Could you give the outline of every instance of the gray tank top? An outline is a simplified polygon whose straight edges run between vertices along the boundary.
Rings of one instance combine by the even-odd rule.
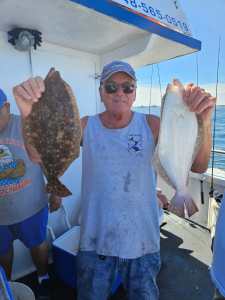
[[[10,115],[10,119],[7,127],[0,131],[0,225],[8,225],[20,222],[30,217],[47,205],[47,195],[45,191],[45,185],[44,180],[40,166],[31,162],[26,152],[23,141],[21,127],[20,116]]]
[[[155,148],[153,136],[144,114],[134,113],[132,120],[127,127],[120,129],[109,129],[104,127],[98,115],[89,117],[83,136],[82,185],[81,232],[80,250],[91,251],[96,251],[98,254],[123,258],[137,258],[149,253],[158,252],[160,247],[159,218],[158,202],[156,196],[156,182],[155,173],[151,163],[153,153]]]

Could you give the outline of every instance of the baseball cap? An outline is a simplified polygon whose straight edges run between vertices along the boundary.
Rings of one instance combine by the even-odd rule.
[[[105,65],[103,68],[100,78],[100,82],[102,82],[106,80],[111,76],[116,73],[121,72],[123,72],[127,74],[136,81],[137,80],[136,77],[134,69],[132,68],[130,64],[126,63],[127,62],[119,61],[115,60],[110,63]]]
[[[7,101],[7,98],[5,94],[1,88],[0,91],[0,110]]]

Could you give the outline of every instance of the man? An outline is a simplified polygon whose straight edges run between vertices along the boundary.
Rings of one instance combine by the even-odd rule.
[[[213,246],[213,260],[210,272],[212,280],[215,285],[216,289],[215,294],[213,299],[216,300],[225,300],[225,266],[224,262],[225,248],[225,236],[224,232],[225,218],[225,193],[223,198],[221,206],[219,210],[218,220],[217,220],[215,236]]]
[[[0,88],[0,263],[4,268],[9,280],[11,276],[13,257],[13,240],[20,239],[27,248],[29,248],[34,263],[37,269],[38,279],[40,286],[39,291],[40,299],[48,299],[48,292],[46,288],[48,284],[49,278],[47,269],[48,263],[48,248],[46,240],[46,232],[48,217],[48,198],[45,189],[45,182],[39,165],[32,163],[28,157],[23,142],[20,117],[10,113],[10,105],[4,92]],[[56,210],[60,205],[61,200],[53,195],[51,197],[51,207]]]
[[[80,251],[77,258],[78,268],[78,300],[106,300],[109,294],[113,283],[118,273],[121,275],[129,300],[158,300],[158,290],[156,279],[160,266],[160,243],[158,205],[156,194],[156,183],[155,172],[151,163],[151,159],[156,145],[159,132],[160,121],[158,117],[135,113],[131,109],[136,97],[136,79],[135,72],[129,64],[121,61],[115,61],[105,66],[101,74],[99,92],[106,111],[95,116],[82,118],[83,135],[82,208]],[[211,147],[210,122],[211,113],[215,103],[215,98],[200,88],[190,84],[185,90],[184,99],[190,110],[197,113],[203,124],[204,140],[192,168],[196,172],[204,172],[207,167]],[[45,88],[43,80],[39,77],[28,80],[14,88],[14,95],[23,118],[31,112],[32,104],[38,100]]]

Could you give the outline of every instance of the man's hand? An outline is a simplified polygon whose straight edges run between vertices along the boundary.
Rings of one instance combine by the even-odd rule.
[[[188,84],[184,92],[184,100],[188,107],[189,107],[190,111],[195,112],[199,118],[203,123],[204,124],[210,124],[211,120],[211,116],[215,105],[216,103],[216,98],[214,97],[209,93],[200,87],[196,86],[195,85],[191,83],[192,84]]]
[[[24,82],[18,85],[13,88],[13,93],[18,107],[20,111],[21,115],[22,118],[26,118],[30,113],[31,112],[33,103],[37,102],[45,90],[44,80],[40,77],[33,77],[35,78],[31,78]]]
[[[56,211],[57,210],[61,207],[62,199],[62,198],[56,195],[52,194],[51,194],[49,198],[49,208],[50,212]]]

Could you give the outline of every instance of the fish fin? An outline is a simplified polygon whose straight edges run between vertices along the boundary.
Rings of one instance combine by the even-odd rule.
[[[184,86],[183,85],[180,81],[181,80],[175,79],[173,79],[173,85],[177,86],[179,89],[184,90]]]
[[[180,217],[184,218],[185,216],[185,205],[184,207],[185,200],[185,196],[182,195],[176,192],[175,196],[174,196],[170,202],[168,209],[171,212],[175,214]]]
[[[188,217],[190,217],[194,214],[200,210],[198,208],[191,196],[187,197],[185,199],[185,206],[187,211]]]
[[[172,84],[168,83],[170,84],[167,84],[166,91],[166,93],[169,92],[172,88]],[[166,94],[164,95],[166,96]]]
[[[54,178],[54,179],[49,181],[46,186],[47,193],[52,193],[60,197],[66,197],[72,194],[68,188],[63,184],[60,182],[58,178]]]
[[[57,72],[54,67],[51,67],[47,75],[46,76],[45,81],[52,77],[52,75],[56,72]]]
[[[176,78],[173,79],[173,84],[176,85],[181,85],[181,82]]]

